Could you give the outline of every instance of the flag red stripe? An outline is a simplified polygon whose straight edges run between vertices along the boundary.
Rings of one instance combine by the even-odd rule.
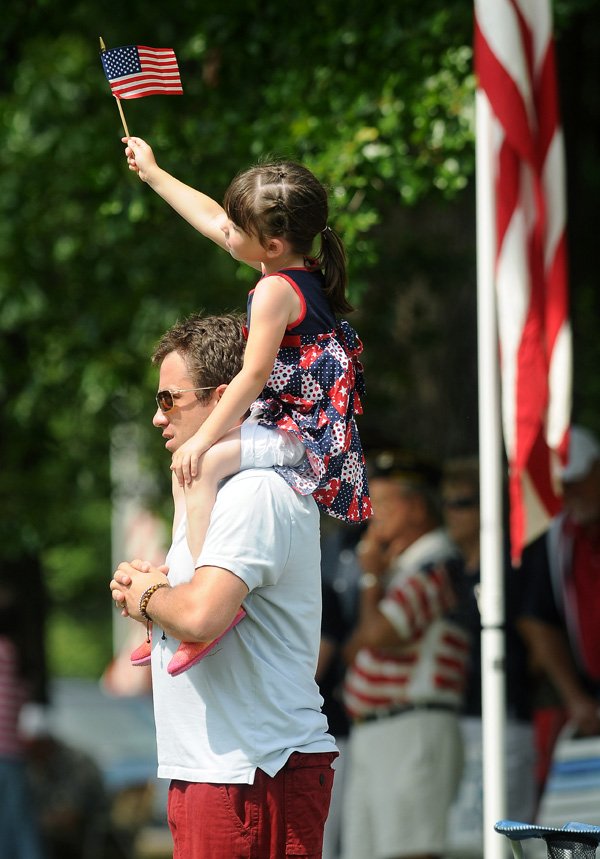
[[[541,69],[539,83],[535,95],[535,99],[538,119],[539,153],[540,163],[544,162],[556,130],[560,125],[558,100],[555,86],[553,84],[556,75],[555,62],[555,52],[553,43],[549,43]]]
[[[547,275],[549,301],[546,308],[546,319],[547,345],[550,352],[553,348],[558,334],[563,325],[568,312],[568,305],[566,292],[567,276],[567,256],[566,237],[563,233],[557,245],[553,259]]]
[[[131,83],[142,82],[150,82],[157,81],[172,85],[180,85],[179,76],[171,73],[167,74],[157,74],[154,72],[147,71],[132,75],[128,75],[113,79],[112,85],[116,87],[123,85],[124,86]]]
[[[152,87],[150,88],[142,88],[127,92],[114,93],[116,97],[122,99],[138,98],[151,95],[174,94],[181,94],[178,90],[167,89],[165,88]]]
[[[154,48],[142,45],[138,45],[137,48],[139,53],[143,53],[149,55],[164,56],[168,56],[175,57],[174,50],[170,48]]]
[[[496,196],[497,206],[496,217],[497,241],[498,251],[501,250],[507,230],[510,224],[519,200],[520,176],[520,161],[512,148],[505,140],[499,151],[498,174],[496,184]]]
[[[491,49],[476,22],[475,27],[475,66],[480,87],[487,93],[493,105],[495,114],[502,126],[507,138],[523,160],[533,162],[535,157],[526,108],[520,93],[514,81],[501,64]]]
[[[115,91],[124,90],[155,84],[159,84],[167,88],[181,88],[179,83],[175,81],[165,81],[152,75],[145,75],[134,79],[126,81],[120,81],[113,83],[111,88]]]
[[[551,515],[558,513],[560,509],[560,502],[556,495],[551,479],[550,449],[546,443],[541,428],[532,448],[531,455],[528,465],[528,470],[531,478],[534,482],[538,493]]]

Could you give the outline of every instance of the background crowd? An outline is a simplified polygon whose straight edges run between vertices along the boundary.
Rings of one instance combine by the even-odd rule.
[[[372,459],[371,476],[375,516],[363,533],[339,532],[325,539],[323,561],[324,614],[323,619],[323,693],[344,745],[327,833],[325,857],[377,857],[482,856],[482,737],[481,672],[479,468],[475,457],[450,460],[439,469],[397,451],[385,451]],[[590,431],[574,426],[567,466],[557,468],[556,477],[562,485],[564,508],[549,530],[526,549],[519,569],[511,566],[507,542],[504,561],[506,680],[506,747],[507,817],[532,823],[537,817],[558,735],[567,723],[576,735],[589,736],[600,733],[598,696],[600,608],[596,579],[600,556],[600,445]]]

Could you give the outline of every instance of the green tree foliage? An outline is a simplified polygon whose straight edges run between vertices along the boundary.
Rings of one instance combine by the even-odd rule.
[[[473,308],[473,223],[472,218],[473,128],[470,4],[423,0],[367,4],[362,0],[318,0],[301,12],[248,0],[163,5],[149,0],[117,6],[40,1],[4,9],[0,45],[0,384],[5,410],[1,428],[0,523],[3,556],[12,561],[41,557],[46,584],[56,612],[89,630],[87,639],[98,643],[84,658],[88,670],[97,670],[107,657],[109,612],[106,587],[111,567],[109,449],[111,427],[127,420],[148,426],[146,455],[157,480],[156,498],[167,495],[164,456],[150,428],[155,380],[147,358],[159,334],[178,317],[201,307],[213,312],[242,307],[253,276],[199,237],[125,168],[119,116],[98,59],[98,35],[111,47],[133,43],[175,47],[180,64],[185,96],[147,98],[123,103],[130,133],[147,138],[164,168],[219,199],[236,171],[269,154],[303,160],[331,189],[331,223],[344,235],[349,255],[354,300],[360,305],[358,320],[374,349],[366,361],[375,385],[365,431],[376,437],[384,420],[390,435],[405,428],[412,443],[423,424],[414,415],[439,397],[439,367],[447,362],[447,347],[469,367],[438,408],[447,409],[473,379],[472,334],[459,334],[457,345],[437,337],[450,322],[466,330],[460,307]],[[560,3],[563,27],[583,6]],[[62,619],[55,634],[67,653],[70,641]],[[405,409],[407,393],[418,397]]]

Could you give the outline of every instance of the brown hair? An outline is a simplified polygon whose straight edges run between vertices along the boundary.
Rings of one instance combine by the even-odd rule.
[[[334,312],[345,313],[353,309],[346,297],[347,276],[345,251],[341,239],[328,225],[328,203],[326,189],[307,168],[294,162],[278,161],[257,165],[239,174],[232,181],[225,194],[223,205],[229,219],[248,234],[256,236],[263,245],[271,238],[283,237],[287,240],[295,253],[310,259],[316,235],[320,235],[321,247],[316,259],[323,271],[325,279],[325,292]]]
[[[160,339],[152,355],[152,363],[159,366],[167,355],[176,351],[183,357],[190,376],[196,386],[207,386],[216,387],[222,384],[228,384],[241,369],[245,344],[243,330],[244,318],[237,314],[228,314],[220,316],[204,316],[200,313],[195,313],[170,328]],[[211,391],[198,391],[195,396],[202,402],[211,396]]]
[[[464,484],[469,486],[473,489],[474,493],[478,495],[480,478],[479,473],[479,461],[476,455],[453,458],[447,461],[444,466],[443,475],[443,484],[447,485]]]

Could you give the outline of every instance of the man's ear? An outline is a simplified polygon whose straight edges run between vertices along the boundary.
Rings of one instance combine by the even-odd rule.
[[[421,527],[423,523],[427,521],[428,515],[427,505],[424,498],[421,495],[413,494],[410,496],[409,519],[412,526],[417,528]]]
[[[215,394],[218,402],[219,399],[220,400],[223,394],[227,387],[227,383],[226,385],[225,383],[220,385],[215,388]]]

